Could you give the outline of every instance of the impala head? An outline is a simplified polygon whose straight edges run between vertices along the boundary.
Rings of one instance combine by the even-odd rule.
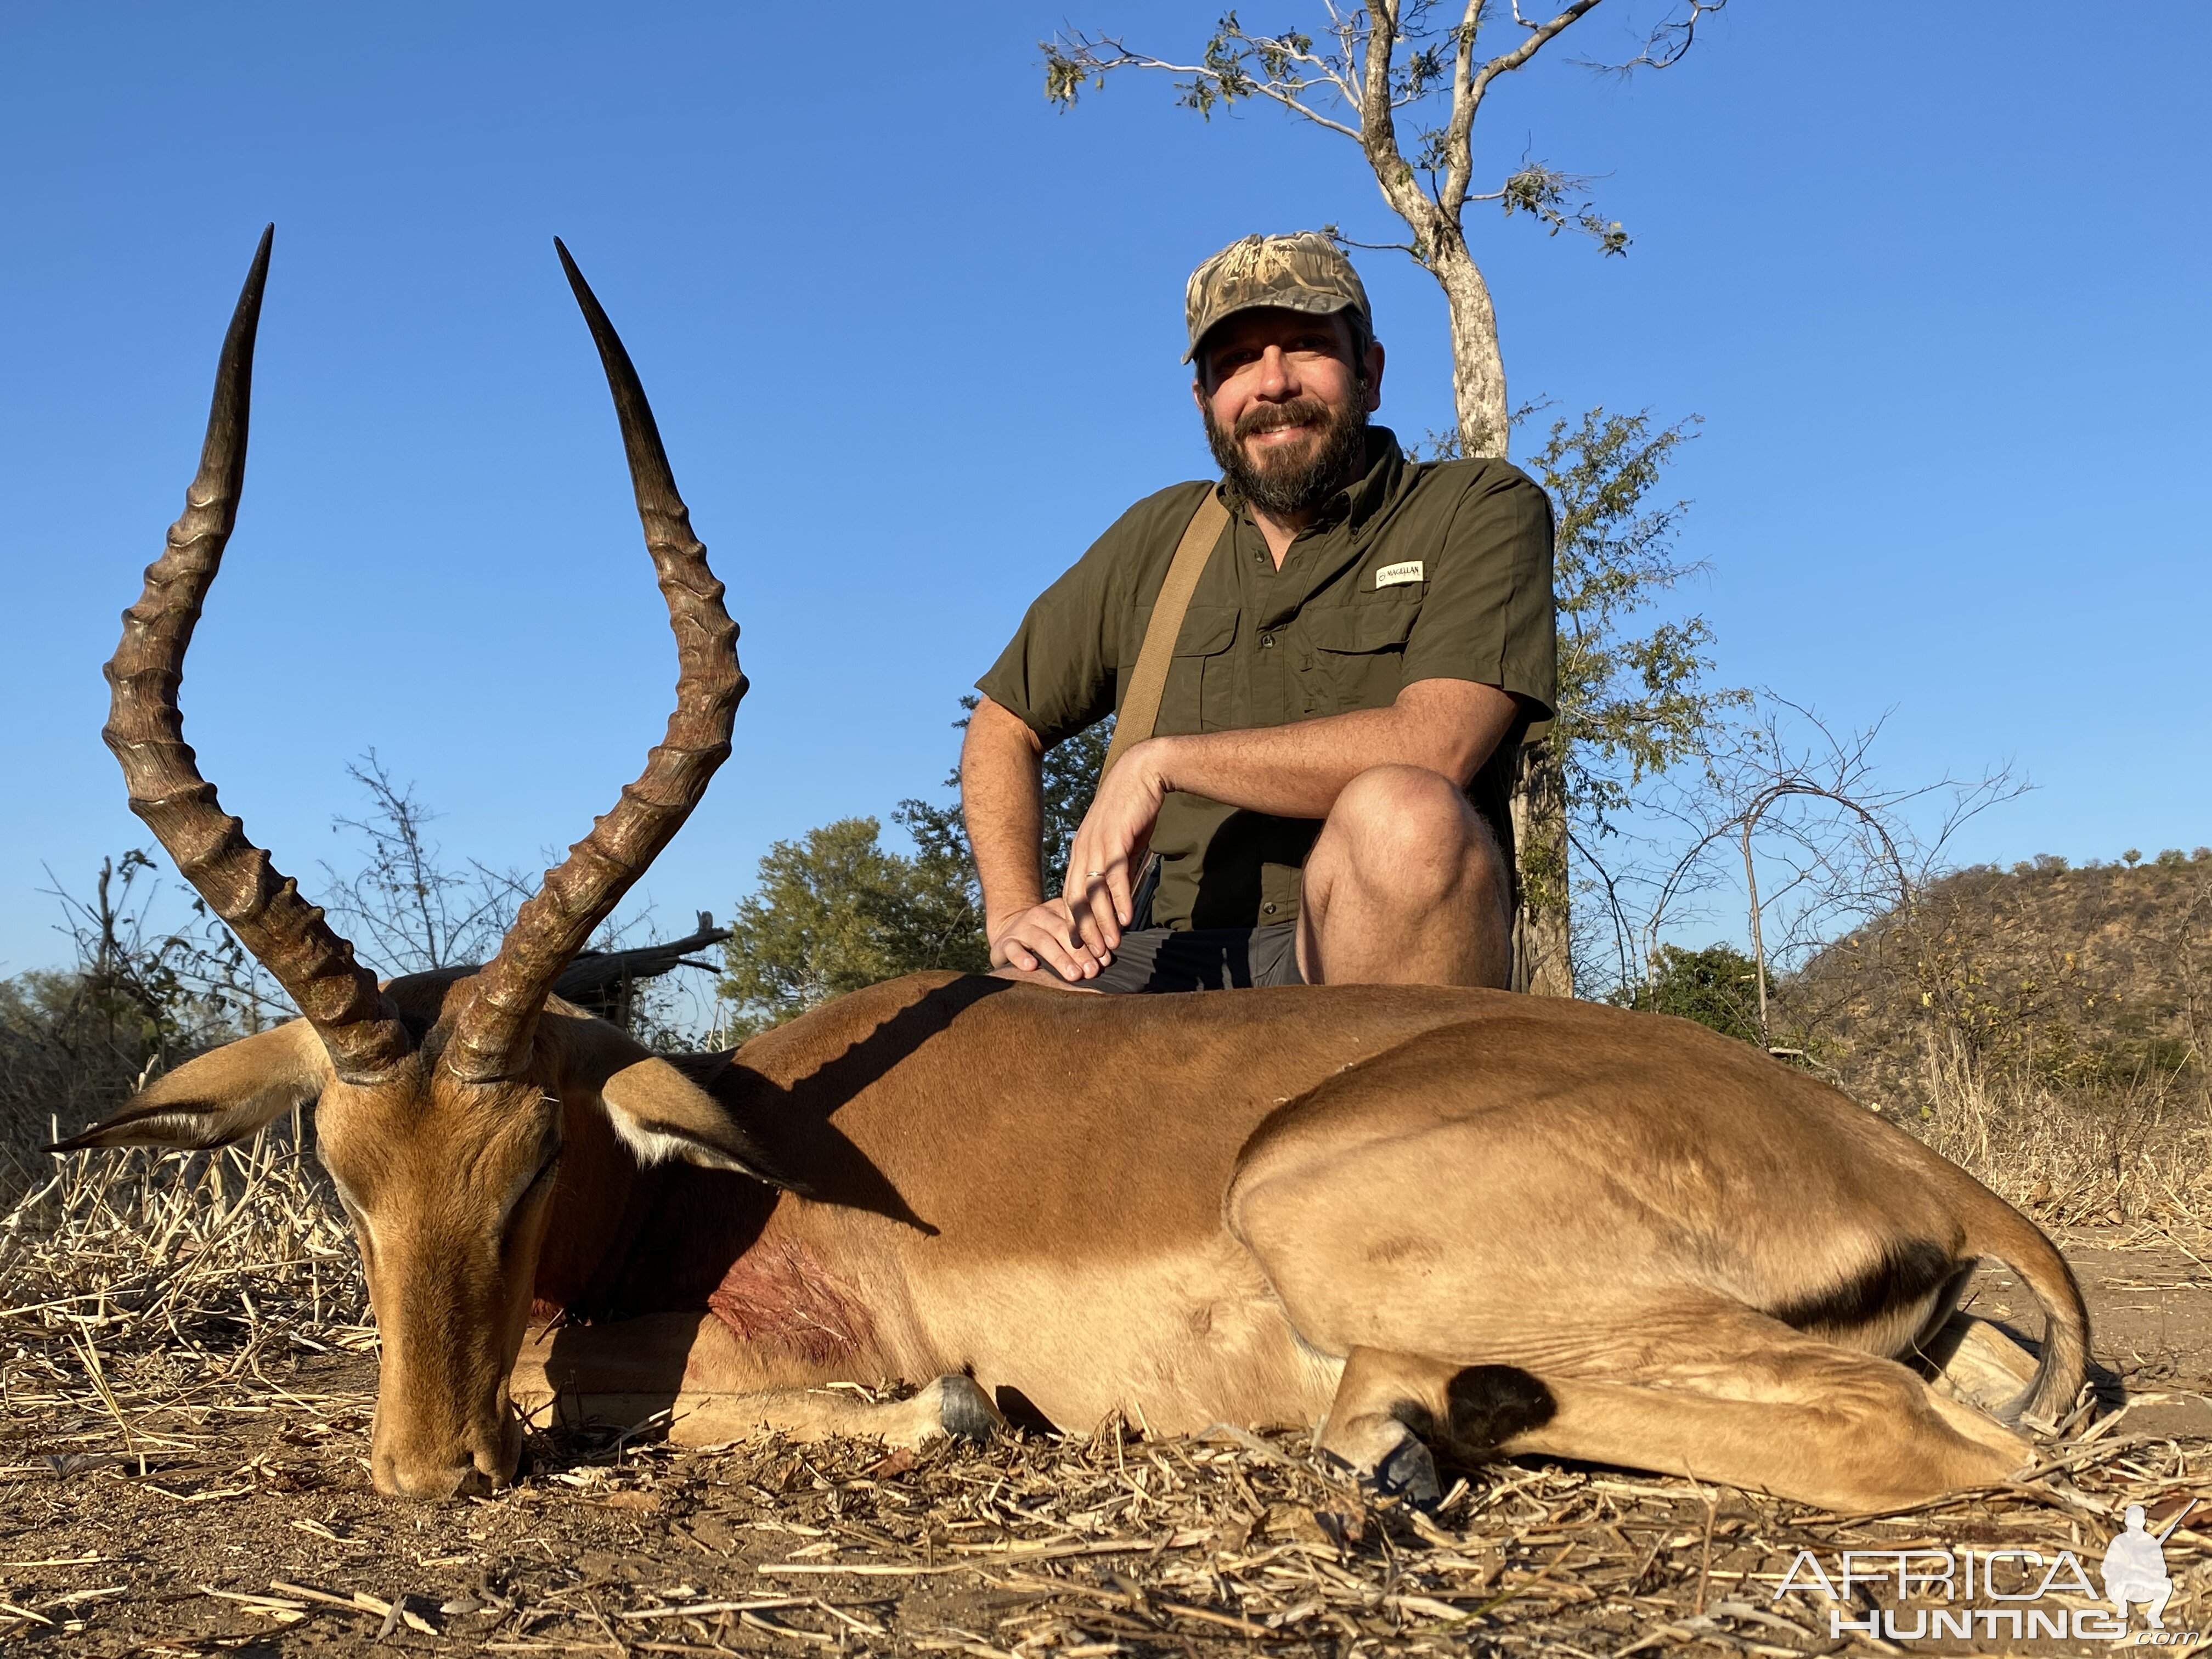
[[[380,983],[220,805],[184,738],[176,695],[186,648],[234,520],[244,472],[254,338],[272,238],[264,233],[225,340],[199,472],[106,671],[113,695],[105,738],[122,765],[132,804],[202,896],[291,995],[302,1018],[214,1050],[156,1080],[108,1120],[56,1148],[136,1145],[206,1149],[240,1139],[296,1105],[315,1101],[318,1147],[354,1222],[384,1343],[372,1465],[380,1490],[439,1498],[510,1478],[520,1449],[504,1385],[521,1340],[564,1139],[595,1113],[647,1159],[673,1155],[720,1167],[751,1168],[749,1144],[707,1095],[619,1031],[550,1000],[553,981],[683,823],[722,761],[744,683],[734,653],[736,630],[675,487],[652,416],[627,354],[565,249],[556,246],[602,357],[623,434],[645,534],[678,645],[677,708],[642,773],[521,908],[494,960],[478,970]]]

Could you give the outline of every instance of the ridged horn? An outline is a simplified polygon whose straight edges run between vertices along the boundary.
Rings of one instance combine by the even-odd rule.
[[[240,819],[224,812],[185,741],[177,695],[186,651],[235,520],[246,465],[254,346],[274,228],[264,229],[222,347],[199,468],[161,557],[147,569],[141,599],[124,614],[122,641],[104,671],[112,690],[111,713],[102,735],[123,769],[132,807],[211,908],[279,982],[320,1036],[341,1077],[361,1083],[386,1074],[411,1051],[410,1041],[374,976],[355,961],[352,947],[244,836]]]
[[[527,1064],[538,1018],[555,979],[685,822],[729,750],[735,712],[747,686],[734,651],[738,633],[679,495],[645,393],[623,343],[566,248],[556,237],[555,247],[600,355],[623,436],[644,535],[676,637],[679,669],[675,706],[662,743],[650,750],[643,772],[521,908],[495,958],[478,973],[442,1054],[445,1067],[464,1080],[485,1083],[516,1074]]]

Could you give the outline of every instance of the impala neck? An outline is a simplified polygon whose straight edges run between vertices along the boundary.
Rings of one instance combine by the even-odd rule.
[[[747,1177],[678,1163],[641,1167],[595,1104],[565,1108],[563,1157],[553,1201],[554,1210],[533,1280],[533,1318],[544,1319],[564,1311],[573,1319],[593,1322],[694,1307],[702,1308],[730,1266],[757,1240],[778,1197],[775,1190]]]

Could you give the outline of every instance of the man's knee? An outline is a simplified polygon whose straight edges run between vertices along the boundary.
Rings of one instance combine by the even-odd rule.
[[[1449,779],[1424,767],[1393,763],[1370,768],[1355,776],[1338,795],[1324,832],[1335,842],[1353,879],[1425,905],[1465,889],[1470,881],[1495,890],[1503,878],[1503,866],[1490,831]]]
[[[1385,842],[1395,839],[1431,846],[1455,835],[1464,835],[1463,823],[1473,818],[1463,795],[1444,775],[1423,767],[1399,763],[1373,766],[1356,775],[1340,793],[1328,818],[1331,827],[1341,826],[1364,839]]]

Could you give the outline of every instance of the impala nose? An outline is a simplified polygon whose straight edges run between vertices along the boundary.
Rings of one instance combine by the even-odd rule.
[[[430,1501],[444,1501],[465,1495],[479,1495],[490,1492],[495,1479],[464,1451],[456,1455],[379,1455],[372,1457],[372,1474],[376,1488],[386,1494]]]
[[[380,1493],[434,1501],[485,1494],[513,1480],[523,1449],[523,1425],[506,1401],[499,1398],[484,1413],[441,1418],[404,1409],[406,1401],[380,1399],[369,1460],[373,1482]]]
[[[521,1452],[520,1425],[510,1421],[481,1443],[459,1442],[373,1449],[371,1461],[372,1477],[379,1492],[433,1502],[486,1494],[512,1480]]]

